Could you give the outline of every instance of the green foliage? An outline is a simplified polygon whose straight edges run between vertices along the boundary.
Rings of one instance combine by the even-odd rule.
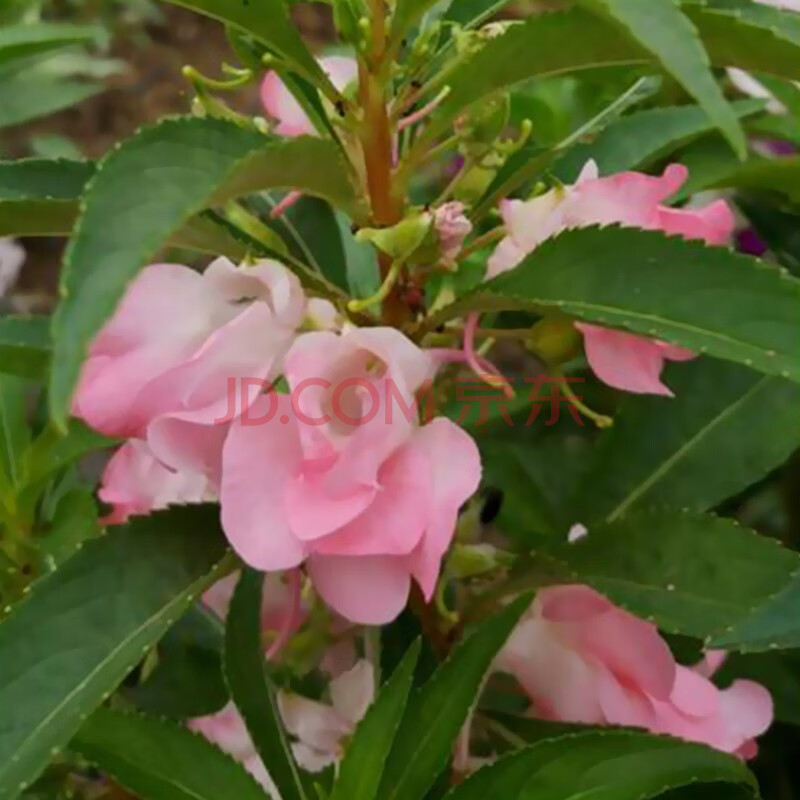
[[[751,610],[771,601],[772,596],[789,586],[800,566],[800,556],[771,540],[740,527],[730,520],[675,511],[649,511],[625,516],[615,521],[589,526],[590,534],[579,541],[553,550],[553,554],[562,559],[574,577],[591,585],[637,615],[653,620],[664,630],[704,638],[749,616]]]
[[[255,746],[281,795],[282,800],[309,800],[300,772],[294,760],[278,710],[276,688],[266,676],[261,635],[261,612],[264,575],[245,568],[238,582],[229,611],[225,635],[224,673],[231,695],[246,724]]]
[[[142,800],[228,800],[233,797],[239,800],[267,800],[268,796],[246,770],[202,737],[173,722],[100,708],[84,723],[70,746]]]
[[[543,741],[500,760],[497,764],[485,768],[446,795],[447,800],[476,800],[496,796],[508,800],[575,800],[590,796],[599,800],[642,800],[659,796],[669,789],[699,783],[724,783],[739,784],[748,789],[753,797],[759,797],[755,780],[740,760],[698,745],[626,731],[591,731]]]
[[[598,10],[613,20],[657,58],[660,63],[696,100],[723,132],[740,157],[745,157],[746,147],[744,134],[733,111],[726,101],[710,69],[709,59],[693,25],[682,12],[676,0],[655,0],[644,5],[636,0],[583,0],[587,7]]]
[[[431,787],[446,764],[454,742],[475,701],[487,671],[499,650],[530,603],[531,597],[523,595],[462,642],[424,685],[413,693],[387,759],[378,795],[383,800],[418,800]]]
[[[575,518],[587,523],[604,518],[614,520],[627,513],[657,507],[704,511],[756,483],[769,471],[781,465],[800,444],[800,387],[783,379],[764,376],[737,365],[701,359],[693,363],[668,368],[665,379],[675,393],[675,398],[630,396],[624,400],[613,427],[602,435],[592,454],[590,464],[567,505]]]
[[[33,378],[38,378],[43,376],[49,363],[51,348],[51,342],[48,319],[44,317],[12,317],[0,317],[0,372]]]
[[[431,328],[470,311],[531,310],[556,309],[608,327],[620,327],[750,366],[769,374],[800,380],[800,319],[796,312],[800,298],[800,282],[775,268],[725,250],[646,231],[611,227],[570,230],[544,243],[513,270],[487,282],[433,316],[427,324]],[[770,307],[770,320],[762,319],[761,307]],[[716,299],[712,307],[705,298],[711,294]]]
[[[217,512],[213,508],[197,507],[175,510],[136,520],[106,536],[87,543],[72,559],[37,584],[0,625],[0,648],[5,655],[0,664],[0,693],[4,722],[0,735],[0,799],[12,800],[36,777],[55,752],[64,747],[86,717],[108,696],[207,585],[215,580],[226,549],[219,533]]]

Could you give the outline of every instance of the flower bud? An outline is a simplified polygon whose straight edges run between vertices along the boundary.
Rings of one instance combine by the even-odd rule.
[[[396,225],[389,228],[364,228],[358,231],[355,237],[358,242],[370,242],[378,249],[390,256],[395,260],[406,260],[417,250],[421,247],[432,230],[433,222],[433,216],[428,212],[414,214],[406,218]]]

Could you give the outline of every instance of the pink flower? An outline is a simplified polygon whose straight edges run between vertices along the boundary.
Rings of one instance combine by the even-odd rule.
[[[228,410],[230,378],[253,378],[248,390],[247,403],[260,393],[259,380],[269,381],[280,373],[282,360],[304,315],[306,301],[297,278],[277,262],[263,261],[251,267],[237,268],[226,259],[217,259],[202,275],[184,266],[162,264],[145,268],[130,286],[116,312],[92,344],[73,403],[73,413],[108,436],[145,438],[151,450],[167,467],[204,472],[218,482],[219,459],[226,426],[214,423],[224,418]]]
[[[755,753],[755,738],[768,728],[772,720],[772,701],[768,691],[756,683],[741,680],[721,691],[707,678],[708,664],[694,670],[677,664],[654,625],[633,617],[587,586],[571,585],[540,590],[529,613],[518,626],[498,658],[498,668],[515,676],[532,700],[532,713],[543,718],[577,723],[633,726],[706,744],[723,751],[750,757]]]
[[[304,563],[317,591],[329,605],[350,621],[379,625],[394,619],[405,605],[413,577],[429,599],[434,592],[442,559],[452,539],[459,507],[478,487],[481,465],[475,443],[459,427],[442,417],[421,428],[413,414],[414,395],[433,369],[429,357],[398,331],[389,327],[305,334],[298,338],[285,360],[285,373],[292,395],[275,394],[259,398],[248,416],[233,422],[224,448],[221,496],[223,526],[234,549],[251,566],[266,571],[288,570]]]
[[[453,201],[441,205],[433,211],[433,223],[438,236],[442,255],[445,260],[453,262],[461,251],[465,239],[473,230],[472,224],[466,216],[464,203]]]
[[[368,660],[360,660],[350,669],[332,680],[329,687],[331,704],[318,702],[283,690],[278,695],[279,712],[287,730],[297,741],[292,744],[293,753],[299,765],[310,772],[320,772],[328,766],[339,762],[344,754],[344,745],[354,732],[357,725],[365,715],[375,696],[374,667]]]
[[[173,504],[198,503],[215,499],[215,493],[206,476],[200,473],[183,471],[179,472],[171,471],[156,459],[146,442],[133,438],[117,450],[107,464],[103,474],[99,496],[102,501],[113,506],[112,512],[104,518],[105,524],[119,524],[128,520],[130,516],[148,514],[155,510],[164,509]]]
[[[657,230],[691,239],[703,240],[710,245],[725,245],[734,231],[734,216],[724,200],[719,200],[701,209],[673,209],[662,204],[686,182],[688,171],[681,165],[670,165],[660,178],[634,172],[624,172],[599,179],[596,165],[589,161],[574,186],[560,187],[529,201],[509,200],[500,205],[508,233],[488,262],[488,276],[493,277],[514,267],[543,242],[565,230],[590,226],[617,224],[649,230]],[[584,336],[588,360],[595,374],[608,385],[630,392],[672,395],[659,378],[665,360],[684,360],[694,357],[690,351],[661,342],[588,324],[577,325]]]
[[[306,134],[315,135],[316,130],[303,109],[278,75],[274,72],[268,72],[263,80],[261,88],[262,102],[268,114],[276,120],[275,133],[284,136],[291,137]],[[358,78],[358,67],[355,59],[342,56],[330,56],[318,59],[320,65],[329,77],[336,88],[341,91]]]

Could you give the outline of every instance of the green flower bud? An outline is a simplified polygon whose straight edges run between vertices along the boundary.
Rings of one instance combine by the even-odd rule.
[[[581,337],[570,318],[563,315],[545,317],[534,325],[525,346],[548,364],[555,365],[566,363],[576,357],[581,351]]]
[[[413,255],[423,244],[432,232],[433,218],[431,214],[427,212],[415,214],[406,218],[396,225],[390,228],[363,228],[357,232],[355,237],[358,242],[370,242],[378,249],[392,257],[392,259],[405,261]]]

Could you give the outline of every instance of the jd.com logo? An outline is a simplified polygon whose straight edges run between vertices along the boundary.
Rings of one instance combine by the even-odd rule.
[[[214,424],[226,424],[237,418],[245,428],[268,424],[276,419],[285,426],[295,420],[302,425],[321,426],[334,422],[351,427],[365,426],[379,417],[389,426],[394,422],[395,407],[408,422],[418,417],[426,422],[432,418],[435,404],[432,381],[426,381],[409,401],[406,393],[391,379],[372,381],[365,378],[353,377],[334,384],[327,379],[311,378],[302,381],[288,394],[279,390],[272,383],[258,378],[228,378],[227,387],[227,408],[224,416],[214,420]],[[462,405],[456,421],[460,424],[468,423],[480,427],[492,419],[502,419],[508,426],[515,427],[512,413],[521,421],[520,413],[530,404],[531,409],[524,426],[530,426],[538,419],[543,408],[549,407],[549,416],[544,425],[553,426],[559,421],[562,406],[566,405],[572,419],[579,425],[584,425],[576,404],[583,399],[572,392],[568,385],[585,382],[583,378],[573,378],[540,376],[515,382],[531,387],[524,399],[512,398],[515,380],[506,378],[501,386],[495,376],[486,376],[485,380],[475,377],[456,380],[456,403]],[[327,410],[315,416],[308,414],[308,394],[316,393],[314,407]],[[268,409],[262,401],[254,408],[253,399],[269,397]],[[286,402],[280,399],[288,397],[292,415],[287,414]],[[549,386],[550,394],[542,395],[542,389]],[[513,403],[513,413],[508,407]]]

